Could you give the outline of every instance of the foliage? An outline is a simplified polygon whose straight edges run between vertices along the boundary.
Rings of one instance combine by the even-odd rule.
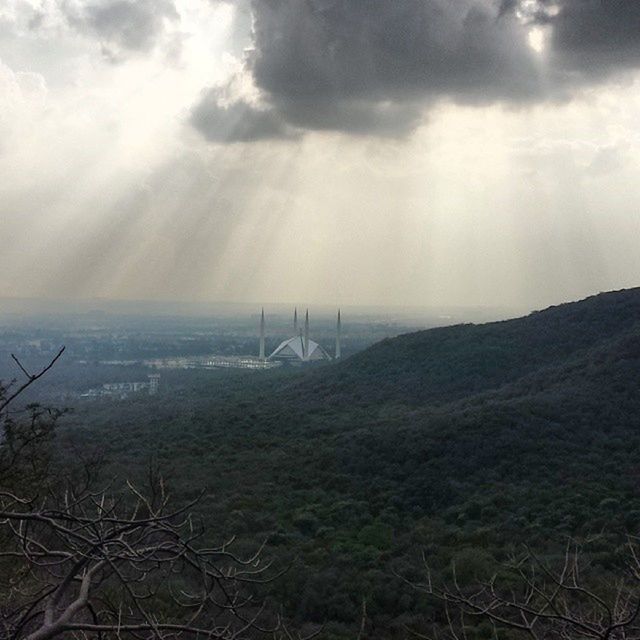
[[[28,404],[24,410],[13,411],[13,402],[56,363],[64,349],[47,366],[33,375],[13,356],[26,379],[21,386],[0,384],[0,416],[5,430],[0,443],[0,638],[8,640],[47,640],[60,637],[80,640],[118,638],[167,640],[180,637],[231,640],[264,637],[286,640],[302,639],[302,635],[292,633],[274,612],[255,599],[255,586],[270,582],[270,564],[261,560],[261,550],[244,560],[232,550],[232,540],[221,545],[203,544],[207,532],[191,510],[197,498],[172,510],[164,481],[153,464],[149,468],[148,493],[143,493],[127,481],[123,486],[113,482],[108,489],[95,488],[96,460],[70,457],[70,451],[54,460],[53,437],[57,420],[63,413]],[[311,638],[318,632],[312,631],[304,637]]]
[[[367,604],[366,634],[373,638],[406,637],[406,627],[421,629],[437,614],[437,605],[412,591],[394,572],[409,573],[418,565],[418,549],[428,552],[434,575],[445,577],[454,557],[460,559],[471,575],[511,556],[524,542],[551,558],[564,537],[598,534],[589,552],[594,565],[605,570],[616,563],[623,531],[636,532],[640,517],[640,324],[640,290],[605,294],[510,321],[479,326],[465,325],[417,333],[386,341],[339,364],[301,372],[283,371],[252,375],[212,376],[197,371],[174,380],[164,396],[137,398],[122,404],[102,403],[81,410],[67,422],[63,438],[77,447],[99,445],[109,460],[105,472],[135,479],[144,472],[143,461],[153,456],[168,475],[178,498],[187,500],[204,491],[200,512],[213,536],[237,534],[240,547],[268,538],[268,554],[283,563],[297,559],[286,578],[270,586],[273,595],[297,621],[325,622],[326,638],[354,638],[360,626],[363,597]]]

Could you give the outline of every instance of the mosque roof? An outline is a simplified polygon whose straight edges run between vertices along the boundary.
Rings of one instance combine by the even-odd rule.
[[[297,359],[301,361],[308,360],[306,361],[329,360],[330,356],[319,344],[312,340],[308,339],[308,351],[307,358],[304,357],[304,338],[301,336],[296,336],[282,342],[267,359],[287,359],[293,360]]]

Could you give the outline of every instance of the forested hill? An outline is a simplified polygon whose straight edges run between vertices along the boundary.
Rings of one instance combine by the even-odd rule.
[[[137,397],[126,403],[91,405],[75,413],[74,448],[99,446],[107,455],[108,473],[135,479],[145,477],[149,457],[156,458],[178,501],[206,493],[200,505],[208,529],[215,539],[236,534],[248,543],[269,539],[267,553],[283,565],[293,556],[299,559],[281,583],[274,584],[273,595],[296,621],[326,622],[327,639],[356,638],[364,595],[372,638],[406,638],[405,624],[418,628],[430,617],[430,605],[392,577],[391,566],[412,567],[417,549],[426,548],[436,573],[454,559],[475,568],[502,560],[524,543],[545,554],[563,546],[567,536],[598,536],[597,562],[608,565],[626,534],[640,531],[640,289],[603,294],[506,322],[435,329],[388,340],[342,362],[308,369],[236,375],[194,372],[166,380],[166,391],[155,397]]]
[[[445,402],[502,386],[545,367],[556,366],[629,333],[640,326],[640,288],[596,295],[579,302],[560,305],[517,319],[480,325],[460,325],[418,332],[383,341],[333,368],[314,372],[296,385],[300,391],[307,391],[315,401],[373,404],[388,402],[416,405]]]

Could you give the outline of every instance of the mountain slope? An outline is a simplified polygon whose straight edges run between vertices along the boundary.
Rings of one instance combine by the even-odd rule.
[[[298,621],[327,622],[327,638],[353,638],[357,633],[363,595],[366,599],[372,638],[405,638],[404,623],[419,629],[422,616],[429,617],[429,606],[389,575],[396,562],[412,568],[415,549],[426,548],[435,571],[444,571],[452,558],[464,558],[467,563],[500,561],[524,542],[545,553],[563,545],[566,536],[599,534],[598,563],[610,563],[624,532],[638,533],[640,524],[640,289],[604,294],[537,313],[521,319],[476,326],[467,325],[421,332],[386,341],[344,362],[311,370],[217,379],[204,375],[164,396],[137,399],[115,411],[105,404],[103,416],[79,414],[74,445],[100,443],[120,476],[144,476],[147,457],[154,456],[168,476],[176,499],[192,498],[203,488],[202,514],[215,540],[236,533],[243,541],[270,540],[267,553],[283,563],[294,554],[299,560],[281,584],[274,585],[274,595]]]
[[[576,303],[568,303],[517,319],[480,325],[461,325],[419,332],[384,341],[338,365],[331,371],[318,371],[300,382],[300,389],[332,401],[340,398],[361,403],[400,402],[412,405],[447,401],[501,386],[542,367],[561,362],[574,354],[586,351],[595,345],[631,328],[640,321],[640,288],[597,295]]]

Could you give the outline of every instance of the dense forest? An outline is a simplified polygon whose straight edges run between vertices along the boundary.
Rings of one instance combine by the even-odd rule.
[[[287,572],[266,586],[272,599],[298,629],[322,624],[322,637],[335,640],[357,637],[406,638],[412,630],[425,634],[444,617],[440,603],[407,583],[423,580],[426,558],[435,580],[450,580],[453,561],[460,580],[478,580],[527,548],[551,563],[561,558],[568,538],[582,542],[596,580],[616,572],[627,535],[637,534],[640,523],[640,289],[603,294],[504,322],[433,329],[386,340],[342,362],[299,370],[292,369],[258,374],[191,372],[165,379],[162,393],[155,397],[137,397],[120,404],[105,402],[80,407],[61,421],[56,438],[61,462],[80,451],[101,454],[100,475],[136,481],[146,476],[150,459],[161,471],[174,501],[180,503],[201,497],[196,506],[213,541],[235,536],[241,549],[249,550],[266,541],[264,554]],[[467,631],[469,639],[494,637],[494,628],[481,621]]]

